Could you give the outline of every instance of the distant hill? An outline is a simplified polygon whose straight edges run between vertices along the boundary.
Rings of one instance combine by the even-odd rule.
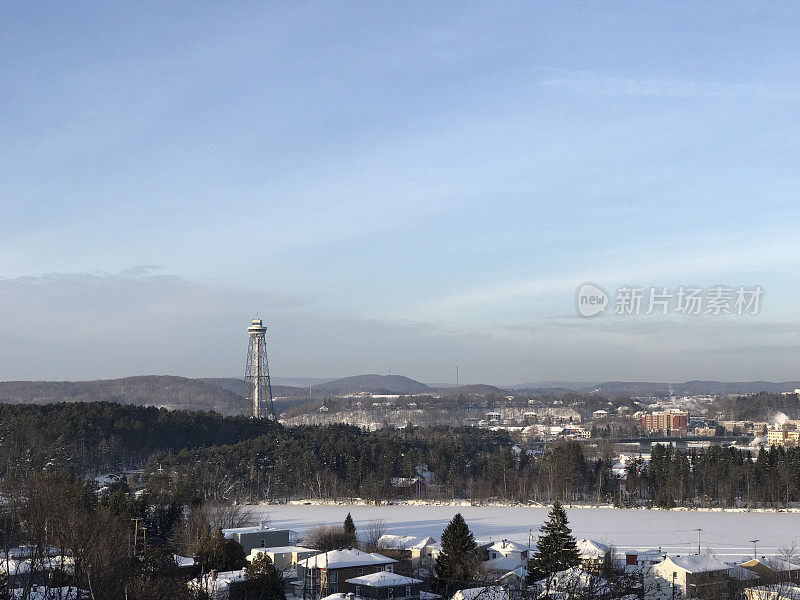
[[[401,375],[389,375],[367,374],[338,379],[328,382],[312,386],[311,390],[313,395],[322,395],[326,394],[337,395],[362,393],[385,394],[406,394],[432,392],[432,388],[422,383]]]
[[[207,411],[212,410],[224,415],[247,414],[248,410],[241,395],[219,386],[206,381],[175,376],[136,376],[118,379],[76,382],[26,381],[0,382],[0,402],[12,404],[45,404],[59,402],[89,402],[104,401],[143,406],[156,406],[171,409],[181,409]]]
[[[541,391],[549,389],[553,389],[577,391],[581,391],[592,388],[599,384],[595,382],[554,381],[540,381],[506,386],[505,389],[525,391],[532,390]]]
[[[450,387],[439,390],[448,395],[454,395],[458,394],[486,396],[494,395],[505,396],[509,394],[509,392],[503,389],[494,386],[483,384],[474,384],[470,385],[460,385],[458,388]]]
[[[241,397],[243,392],[243,379],[233,378],[201,378],[200,381],[221,387]],[[301,387],[295,387],[284,385],[278,385],[273,381],[272,385],[273,397],[284,397],[297,398],[308,397],[308,389]]]
[[[800,387],[800,381],[776,382],[759,381],[743,382],[725,382],[709,380],[711,381],[691,381],[680,383],[632,382],[621,382],[617,381],[598,384],[592,388],[604,393],[639,395],[667,395],[671,393],[678,395],[705,394],[751,394],[763,391],[771,393],[790,392]],[[592,391],[587,388],[584,392]]]
[[[291,387],[308,388],[308,387],[333,381],[336,378],[295,378],[271,377],[272,381],[274,385],[279,385]]]

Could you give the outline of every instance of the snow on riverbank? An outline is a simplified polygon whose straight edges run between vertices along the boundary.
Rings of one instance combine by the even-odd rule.
[[[751,540],[758,539],[758,555],[770,555],[800,544],[800,515],[795,512],[755,511],[749,512],[731,511],[614,509],[609,507],[569,507],[567,511],[574,534],[580,538],[586,537],[612,545],[619,550],[659,548],[666,552],[682,554],[697,552],[697,529],[701,527],[701,552],[710,551],[723,558],[744,559],[752,557],[753,547]],[[256,513],[256,521],[268,514],[272,527],[287,527],[303,533],[317,524],[340,524],[350,511],[358,528],[364,528],[371,519],[382,519],[386,524],[387,533],[416,536],[429,536],[439,539],[444,528],[455,513],[460,512],[467,521],[476,538],[499,540],[504,539],[527,543],[530,534],[535,542],[540,526],[547,516],[548,507],[510,506],[474,506],[467,502],[460,504],[439,505],[408,503],[377,506],[362,504],[313,504],[261,505],[247,507]]]

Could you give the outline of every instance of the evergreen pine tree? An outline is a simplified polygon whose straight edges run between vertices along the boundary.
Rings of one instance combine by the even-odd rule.
[[[285,600],[284,582],[282,575],[277,569],[270,558],[265,554],[259,554],[245,569],[245,584],[243,600]]]
[[[344,532],[350,540],[350,546],[356,547],[358,541],[355,524],[349,511],[343,523],[343,528]]]
[[[458,513],[453,518],[443,532],[441,540],[441,552],[435,562],[435,574],[438,581],[438,588],[449,597],[457,590],[466,587],[476,579],[478,567],[477,545],[471,532],[462,515]]]
[[[576,546],[576,542],[568,525],[568,519],[565,511],[559,502],[555,502],[549,512],[548,519],[541,527],[541,534],[537,543],[537,550],[528,565],[529,579],[535,581],[547,577],[552,574],[580,564],[580,556]]]

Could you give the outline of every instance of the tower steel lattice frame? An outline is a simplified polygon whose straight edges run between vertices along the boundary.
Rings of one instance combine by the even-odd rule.
[[[247,330],[249,334],[249,341],[244,383],[243,398],[252,405],[252,417],[257,419],[268,418],[276,420],[273,403],[273,397],[269,372],[266,343],[266,328],[260,319],[253,319]]]

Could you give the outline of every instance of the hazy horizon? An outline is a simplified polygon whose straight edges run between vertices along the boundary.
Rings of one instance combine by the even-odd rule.
[[[527,3],[370,4],[309,2],[285,4],[8,3],[0,7],[3,55],[0,141],[0,380],[83,380],[166,373],[215,378],[244,372],[249,321],[258,314],[265,320],[271,373],[297,377],[398,372],[421,381],[454,381],[458,364],[461,382],[506,385],[536,381],[791,381],[799,378],[800,216],[799,138],[800,5],[735,2],[627,4]],[[620,288],[761,288],[763,295],[756,315],[604,314],[585,319],[576,312],[578,288],[589,281],[613,295]]]

